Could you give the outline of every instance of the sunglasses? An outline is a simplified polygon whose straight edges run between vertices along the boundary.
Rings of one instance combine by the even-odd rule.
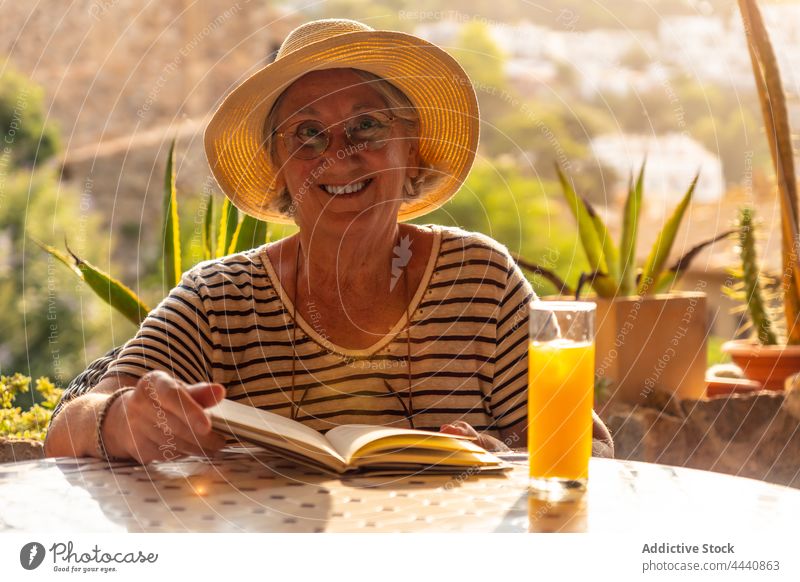
[[[288,126],[285,131],[275,132],[275,135],[281,138],[290,156],[298,159],[307,160],[316,159],[328,150],[331,140],[331,128],[336,126],[326,126],[319,120],[310,119],[301,121]],[[380,149],[386,145],[393,125],[397,118],[381,112],[373,112],[356,116],[338,125],[343,125],[346,137],[349,144],[357,148],[372,151]]]

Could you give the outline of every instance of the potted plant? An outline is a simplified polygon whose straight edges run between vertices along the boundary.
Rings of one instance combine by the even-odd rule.
[[[706,295],[701,291],[685,292],[672,289],[702,249],[735,231],[724,232],[693,247],[667,268],[667,262],[682,220],[691,200],[697,181],[696,176],[656,239],[645,263],[639,268],[636,264],[637,239],[642,202],[645,167],[643,162],[635,182],[631,179],[623,211],[621,237],[618,245],[613,241],[603,220],[587,200],[576,193],[570,181],[557,166],[557,171],[566,201],[577,223],[581,244],[591,271],[580,275],[577,288],[572,289],[553,272],[518,258],[520,266],[544,277],[557,286],[562,296],[571,295],[577,300],[587,282],[595,292],[591,298],[597,303],[596,322],[596,376],[603,393],[598,395],[601,404],[618,400],[630,403],[644,403],[657,391],[674,394],[679,398],[699,398],[705,393],[706,343]]]
[[[731,356],[734,362],[744,373],[748,380],[757,383],[760,388],[768,390],[783,390],[786,379],[800,371],[800,345],[788,343],[786,320],[780,317],[784,307],[780,291],[780,278],[766,276],[761,269],[757,258],[754,216],[753,208],[745,207],[740,209],[738,221],[739,231],[739,252],[742,266],[730,272],[739,280],[735,286],[722,288],[724,293],[734,299],[742,301],[744,309],[748,315],[748,320],[742,331],[751,331],[747,340],[735,340],[724,343],[722,350]]]
[[[581,243],[590,267],[590,273],[581,276],[574,294],[577,300],[585,283],[591,284],[596,304],[596,375],[605,393],[600,395],[600,400],[645,403],[658,391],[673,394],[679,398],[699,398],[705,393],[706,346],[706,294],[701,291],[678,291],[673,288],[702,249],[732,232],[725,232],[695,246],[667,268],[667,262],[681,223],[692,198],[699,175],[695,177],[659,233],[643,266],[636,266],[636,251],[642,202],[645,167],[643,162],[635,182],[631,179],[623,212],[620,242],[616,245],[599,215],[587,200],[577,195],[569,180],[559,168],[558,173],[564,196],[577,222]]]
[[[755,334],[750,339],[727,342],[723,348],[743,370],[748,378],[759,381],[766,389],[781,389],[787,377],[800,371],[800,274],[797,183],[794,165],[794,157],[785,96],[775,55],[756,0],[738,0],[739,8],[744,24],[748,48],[775,172],[781,212],[782,256],[782,271],[779,284],[780,290],[779,302],[783,312],[783,323],[777,327],[778,320],[770,317],[764,305],[757,278],[758,272],[752,240],[748,243],[744,238],[752,235],[752,216],[747,212],[741,213],[744,224],[740,236],[745,243],[742,247],[742,272],[749,287],[745,298]]]

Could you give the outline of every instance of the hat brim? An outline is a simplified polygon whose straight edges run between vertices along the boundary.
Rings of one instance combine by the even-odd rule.
[[[266,116],[281,93],[293,82],[308,72],[333,68],[355,68],[368,71],[389,81],[405,93],[417,109],[420,117],[419,153],[422,160],[439,168],[445,175],[436,188],[423,197],[404,202],[398,213],[398,220],[403,221],[428,213],[445,203],[459,188],[467,176],[475,157],[479,139],[479,112],[477,98],[470,79],[454,58],[435,45],[412,35],[393,31],[360,31],[338,35],[300,48],[266,66],[247,79],[227,96],[212,116],[204,135],[205,152],[211,169],[220,187],[238,209],[257,218],[274,223],[292,224],[292,220],[272,208],[275,192],[276,170],[263,146],[263,126]]]

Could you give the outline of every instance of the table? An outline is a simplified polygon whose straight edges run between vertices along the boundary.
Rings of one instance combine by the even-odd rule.
[[[794,531],[800,511],[800,490],[733,476],[654,464],[592,458],[587,492],[563,501],[548,501],[527,494],[527,461],[524,455],[508,456],[514,470],[502,476],[430,475],[395,477],[356,476],[340,479],[281,460],[257,448],[228,447],[213,458],[192,457],[142,466],[135,463],[63,458],[0,464],[0,532],[96,533],[101,532],[398,532],[424,531],[451,532],[643,532],[680,533],[706,527],[725,531]]]

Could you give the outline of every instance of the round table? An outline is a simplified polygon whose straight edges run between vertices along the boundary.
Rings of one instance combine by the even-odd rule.
[[[520,454],[506,456],[514,470],[502,475],[417,475],[400,477],[352,476],[337,478],[274,457],[258,448],[225,448],[214,458],[191,457],[143,466],[130,462],[107,463],[93,458],[57,458],[0,465],[0,532],[284,532],[462,531],[483,532],[645,532],[682,533],[689,527],[736,531],[794,531],[800,512],[800,491],[759,481],[703,471],[645,463],[592,458],[587,492],[559,501],[543,499],[527,492],[527,457]]]

